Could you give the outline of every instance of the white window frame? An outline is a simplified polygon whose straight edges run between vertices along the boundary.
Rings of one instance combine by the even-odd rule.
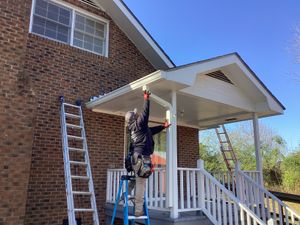
[[[68,43],[63,42],[56,39],[51,38],[44,35],[39,34],[32,32],[34,12],[35,7],[36,3],[36,0],[33,0],[32,3],[30,21],[29,28],[29,32],[35,35],[37,35],[54,41],[69,45],[75,48],[77,48],[98,55],[106,57],[108,57],[109,41],[109,20],[106,19],[102,17],[91,13],[78,7],[60,0],[46,0],[59,5],[60,5],[71,10],[71,27],[70,42]],[[91,18],[95,20],[105,24],[105,31],[104,29],[105,35],[105,45],[104,54],[102,54],[83,48],[76,46],[73,45],[74,34],[75,20],[75,14],[78,13]]]

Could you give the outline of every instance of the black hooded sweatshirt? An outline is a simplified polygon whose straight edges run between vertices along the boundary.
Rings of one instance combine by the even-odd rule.
[[[152,136],[160,132],[164,129],[164,126],[162,125],[157,126],[149,128],[148,126],[150,103],[149,99],[148,99],[144,101],[144,103],[143,112],[139,115],[137,119],[133,120],[128,126],[129,132],[130,132],[131,142],[131,147],[133,150],[135,152],[145,156],[149,156],[153,153],[154,149],[154,141]]]

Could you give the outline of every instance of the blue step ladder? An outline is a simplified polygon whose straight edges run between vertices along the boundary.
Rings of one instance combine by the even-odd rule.
[[[127,175],[122,175],[120,181],[120,183],[116,201],[115,202],[112,218],[111,223],[111,225],[113,225],[116,215],[117,209],[121,196],[123,188],[123,185],[125,185],[125,190],[123,198],[124,202],[123,209],[123,213],[124,225],[129,225],[129,220],[131,223],[131,225],[135,225],[135,220],[144,220],[146,225],[150,225],[150,221],[149,214],[147,206],[147,199],[145,194],[144,199],[144,216],[136,217],[134,214],[135,207],[133,207],[133,211],[132,214],[134,215],[129,215],[129,209],[128,200],[129,202],[128,193],[128,181],[133,181],[135,180],[135,176]]]

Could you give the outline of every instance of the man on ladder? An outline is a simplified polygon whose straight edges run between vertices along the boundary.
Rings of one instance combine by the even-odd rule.
[[[142,113],[138,114],[136,108],[134,111],[130,111],[126,113],[125,118],[130,134],[131,144],[131,148],[133,152],[132,159],[132,167],[135,174],[135,181],[130,181],[128,193],[132,193],[131,192],[135,186],[135,216],[139,217],[144,215],[143,208],[146,179],[150,176],[152,171],[151,156],[154,151],[154,141],[152,136],[160,132],[171,125],[167,121],[162,125],[151,127],[148,126],[150,106],[150,102],[149,98],[151,93],[147,90],[145,90],[143,95],[144,97],[144,105]]]

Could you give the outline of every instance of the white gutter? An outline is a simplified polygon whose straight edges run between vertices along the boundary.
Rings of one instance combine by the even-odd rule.
[[[154,82],[159,80],[163,78],[160,70],[158,70],[144,77],[130,83],[107,94],[103,96],[98,96],[100,97],[96,99],[86,103],[86,107],[88,108],[92,108],[95,107],[100,104],[104,103],[121,96],[131,91],[141,88],[146,85]]]

